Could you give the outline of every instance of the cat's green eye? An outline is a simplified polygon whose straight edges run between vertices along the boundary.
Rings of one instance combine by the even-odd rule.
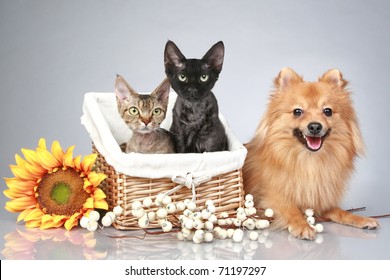
[[[209,76],[210,75],[204,74],[200,76],[200,81],[202,82],[206,82],[208,80]]]
[[[187,80],[187,76],[184,74],[178,74],[178,79],[182,82],[186,82]]]
[[[138,115],[139,111],[136,107],[130,107],[132,108],[128,108],[130,109],[128,110],[130,115],[134,115],[132,116]]]
[[[155,108],[153,111],[153,115],[155,116],[159,116],[161,114],[162,110],[159,108]]]

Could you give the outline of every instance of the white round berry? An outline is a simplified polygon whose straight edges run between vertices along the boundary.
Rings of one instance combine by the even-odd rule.
[[[136,210],[132,210],[132,215],[137,218],[140,218],[144,216],[145,212],[146,211],[142,208]]]
[[[233,220],[233,224],[237,227],[240,227],[242,225],[242,221],[236,218],[236,219]]]
[[[233,234],[232,238],[234,242],[241,242],[243,239],[243,231],[240,229],[236,229]]]
[[[180,201],[176,204],[176,207],[179,212],[180,211],[184,211],[185,210],[185,206],[184,202]]]
[[[171,197],[169,196],[164,196],[162,200],[162,203],[165,205],[167,205],[171,203],[172,201]]]
[[[139,201],[137,200],[132,203],[132,208],[133,210],[137,210],[141,208],[142,208],[142,203]]]
[[[142,205],[147,208],[150,208],[152,206],[153,202],[151,198],[149,197],[148,197],[144,199]]]
[[[167,217],[168,213],[166,209],[165,208],[161,208],[157,210],[156,214],[158,218],[163,219]]]
[[[223,212],[218,216],[221,218],[228,218],[229,216],[227,212]]]
[[[209,209],[206,209],[202,210],[201,214],[203,219],[207,220],[208,219],[209,219],[212,213],[211,213]]]
[[[200,220],[195,220],[194,222],[194,226],[193,226],[194,228],[200,230],[198,229],[203,229],[204,227],[204,223]]]
[[[202,215],[201,212],[194,212],[192,216],[192,217],[194,220],[198,220],[202,219]]]
[[[310,225],[314,225],[315,221],[315,218],[312,216],[308,216],[306,220],[307,220],[307,221]]]
[[[245,200],[248,201],[253,201],[253,195],[249,194],[248,193],[245,197]]]
[[[256,220],[255,225],[257,229],[264,229],[269,227],[270,223],[269,221],[264,219],[259,219],[261,220]]]
[[[205,203],[205,207],[206,206],[214,205],[214,204],[213,200],[209,200],[211,199],[207,200]]]
[[[226,239],[227,237],[227,230],[223,229],[221,229],[218,233],[218,237],[221,239]]]
[[[156,219],[156,213],[152,211],[150,212],[148,212],[147,215],[149,221],[155,221]]]
[[[181,232],[184,238],[188,239],[192,238],[192,235],[193,233],[191,229],[183,228],[182,227]]]
[[[313,216],[314,214],[314,210],[312,209],[306,209],[305,211],[305,215],[308,216]]]
[[[249,239],[254,241],[258,240],[259,235],[258,232],[254,231],[250,231],[249,234]]]
[[[212,214],[216,212],[216,207],[213,205],[209,205],[207,208]]]
[[[147,215],[145,215],[138,220],[138,224],[140,228],[147,228],[149,224],[149,220],[147,219]]]
[[[237,219],[241,221],[244,221],[247,217],[245,213],[246,212],[238,212],[237,215]]]
[[[204,230],[199,229],[195,231],[194,236],[195,236],[200,239],[202,240],[204,238],[204,234],[205,234]]]
[[[187,210],[188,209],[191,211],[195,211],[196,209],[196,203],[192,201],[190,201],[187,206]]]
[[[229,228],[228,230],[227,228],[227,238],[232,238],[233,235],[235,230],[233,228]]]
[[[113,208],[113,212],[117,217],[123,214],[124,210],[120,205],[118,205]]]
[[[100,216],[99,212],[95,211],[91,211],[89,215],[89,220],[92,221],[98,221],[100,217]]]
[[[324,228],[323,225],[318,223],[318,224],[315,225],[315,229],[317,233],[319,233],[323,232]]]
[[[89,218],[85,216],[83,216],[80,220],[80,226],[83,228],[87,228],[88,222],[89,222]]]
[[[238,209],[237,207],[236,213],[246,212],[245,211],[245,209],[243,207],[239,207]]]
[[[164,223],[163,222],[162,228],[164,232],[170,232],[172,230],[172,226],[173,227],[171,222],[167,221]]]
[[[208,221],[207,220],[204,224],[204,228],[208,230],[212,230],[214,228],[214,224],[212,222]]]
[[[274,215],[274,211],[272,209],[268,208],[267,208],[264,213],[265,216],[269,218],[273,217]]]
[[[154,203],[156,203],[154,204],[158,207],[164,206],[163,205],[162,201],[165,195],[163,193],[159,193],[156,198]]]
[[[243,223],[243,224],[247,229],[252,230],[255,228],[255,223],[253,219],[250,218],[246,219]]]
[[[183,213],[186,217],[190,217],[192,213],[193,212],[188,209],[185,209],[183,212]]]
[[[102,219],[102,225],[106,227],[107,227],[111,226],[113,221],[112,220],[110,216],[106,214]]]
[[[166,205],[166,209],[169,214],[172,214],[176,212],[176,207],[174,203],[170,203]]]
[[[116,219],[116,214],[115,216],[114,212],[110,211],[105,214],[105,215],[109,216],[111,219],[113,223]]]
[[[218,226],[216,228],[215,226],[213,230],[216,234],[217,233],[221,230],[222,230],[222,228]]]
[[[184,202],[184,203],[187,208],[187,205],[192,201],[189,199],[185,199]]]
[[[90,231],[96,231],[98,227],[98,225],[97,221],[93,220],[89,220],[88,224],[87,225],[87,230]]]
[[[210,232],[206,232],[204,235],[204,241],[207,242],[212,242],[214,237],[213,238],[213,234]]]
[[[249,216],[255,215],[257,212],[256,208],[254,207],[250,207],[246,209],[244,210],[246,210],[245,213]]]
[[[254,206],[254,202],[252,200],[248,201],[249,200],[245,201],[245,204],[244,204],[246,208],[253,207]]]
[[[193,242],[197,244],[200,244],[203,240],[198,238],[194,235],[192,239]]]
[[[188,229],[193,229],[194,225],[194,221],[191,219],[187,219],[185,222],[184,227]]]
[[[216,215],[212,214],[209,218],[208,221],[213,222],[211,223],[216,223],[218,219],[217,219]]]

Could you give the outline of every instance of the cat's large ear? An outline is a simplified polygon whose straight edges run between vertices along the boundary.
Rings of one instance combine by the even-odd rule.
[[[118,75],[117,75],[115,83],[115,93],[118,101],[122,102],[125,100],[129,100],[132,94],[134,94],[135,91],[128,85],[126,81],[122,76]]]
[[[279,90],[283,90],[289,86],[295,83],[304,81],[303,80],[302,77],[297,74],[293,69],[286,67],[281,70],[278,75],[274,80],[274,82],[275,88]]]
[[[165,78],[157,88],[153,91],[152,95],[156,95],[159,101],[166,104],[168,103],[170,88],[170,83],[168,78]]]
[[[166,44],[164,52],[164,64],[166,69],[172,67],[179,69],[183,68],[184,64],[185,59],[186,60],[185,56],[184,56],[176,45],[176,44],[169,40]]]
[[[344,80],[343,77],[342,73],[339,70],[335,69],[331,69],[324,73],[319,79],[319,81],[326,82],[334,85],[342,89],[343,89],[347,86],[348,82],[349,81]]]
[[[223,64],[224,56],[224,49],[225,51],[224,45],[222,41],[219,41],[219,42],[213,45],[204,56],[202,60],[206,61],[210,68],[214,69],[219,72],[221,72]]]

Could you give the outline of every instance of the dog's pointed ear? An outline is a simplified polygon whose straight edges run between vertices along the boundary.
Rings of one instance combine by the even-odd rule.
[[[342,73],[337,69],[330,69],[322,75],[319,79],[320,82],[326,82],[334,85],[342,89],[343,89],[347,86],[348,82],[349,81],[344,80],[343,77]]]
[[[303,81],[302,77],[297,74],[293,69],[286,67],[281,70],[276,78],[275,77],[274,83],[275,87],[280,90],[282,90],[294,83]]]

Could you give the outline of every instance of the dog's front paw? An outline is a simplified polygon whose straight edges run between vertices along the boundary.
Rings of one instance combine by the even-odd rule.
[[[307,225],[289,225],[288,230],[290,233],[292,235],[297,238],[301,239],[310,240],[314,240],[316,236],[316,232],[315,229],[306,224]]]
[[[355,223],[356,227],[358,227],[364,229],[376,229],[381,226],[379,224],[379,223],[376,219],[372,218],[362,217],[358,217],[361,219],[357,219],[356,224]]]

